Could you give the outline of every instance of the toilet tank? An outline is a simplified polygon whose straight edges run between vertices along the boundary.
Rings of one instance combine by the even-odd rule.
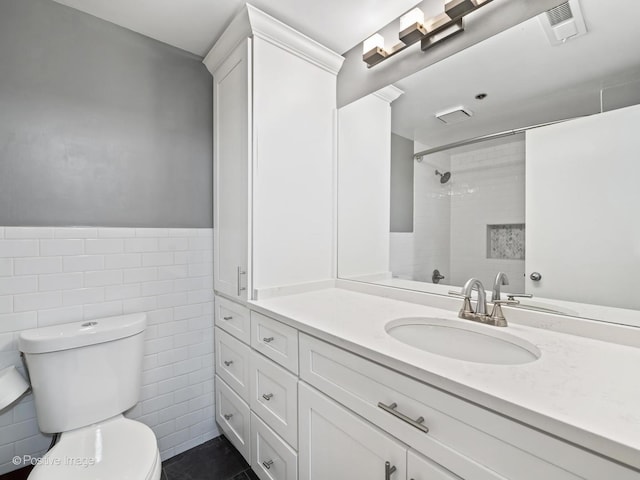
[[[146,314],[133,314],[22,331],[19,337],[19,349],[24,354],[32,388],[39,427],[42,432],[49,433],[65,432],[101,421],[124,412],[137,403],[140,391]]]

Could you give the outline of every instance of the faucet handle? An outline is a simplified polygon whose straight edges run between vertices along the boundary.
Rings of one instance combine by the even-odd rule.
[[[518,294],[507,294],[508,301],[509,300],[514,300],[514,298],[533,298],[533,295],[531,294],[520,293]]]
[[[491,301],[492,304],[497,305],[516,305],[520,304],[520,301],[511,299],[507,300],[499,300]]]

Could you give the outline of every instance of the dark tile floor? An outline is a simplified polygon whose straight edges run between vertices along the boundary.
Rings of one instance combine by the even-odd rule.
[[[193,448],[168,460],[163,463],[163,475],[161,480],[259,480],[241,455],[224,436],[220,436],[203,444]]]
[[[259,480],[241,455],[224,436],[220,436],[180,454],[164,462],[161,480]],[[0,475],[0,480],[25,480],[32,468],[24,468],[4,475]]]

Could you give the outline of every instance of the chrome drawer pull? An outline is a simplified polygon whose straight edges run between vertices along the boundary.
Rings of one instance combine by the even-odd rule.
[[[274,462],[273,460],[268,460],[263,462],[262,461],[262,465],[267,469],[270,469]]]
[[[270,394],[263,394],[262,396],[265,400],[270,401],[270,399],[275,395],[272,393],[268,393]]]
[[[378,402],[378,407],[400,419],[425,433],[429,433],[429,428],[423,424],[425,420],[423,417],[419,417],[418,419],[414,420],[407,416],[396,410],[397,406],[395,402],[390,405],[387,405],[381,402]]]
[[[391,480],[391,475],[398,469],[394,466],[391,466],[390,462],[386,461],[388,462],[385,462],[385,480]]]
[[[224,361],[223,364],[224,362],[225,366],[229,367],[230,366],[235,362],[231,361]]]
[[[263,337],[263,342],[268,343],[272,343],[270,342],[274,341],[274,337],[265,337],[264,339]]]
[[[229,321],[233,319],[233,316],[226,316],[222,318],[226,321]]]
[[[229,420],[233,417],[233,414],[225,414],[223,415],[224,419],[228,421]]]

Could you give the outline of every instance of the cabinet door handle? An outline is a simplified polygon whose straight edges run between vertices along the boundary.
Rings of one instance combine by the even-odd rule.
[[[223,320],[228,321],[232,320],[233,318],[233,316],[225,316],[224,315]]]
[[[231,361],[224,361],[223,364],[224,362],[225,366],[229,367],[230,366],[235,362]]]
[[[267,394],[263,394],[262,396],[265,400],[270,401],[270,400],[274,395],[273,393],[269,393]]]
[[[425,433],[429,433],[429,428],[423,424],[425,420],[423,417],[419,417],[418,419],[414,420],[402,413],[396,410],[397,406],[395,402],[390,405],[387,405],[381,402],[378,402],[378,407],[407,423],[415,428],[419,429]]]
[[[391,466],[390,462],[386,461],[388,462],[385,462],[385,480],[391,480],[391,475],[398,469],[394,466]]]
[[[246,274],[246,271],[242,271],[242,267],[238,266],[237,269],[237,296],[241,296],[241,292],[247,289],[245,288],[247,287],[243,287],[242,284],[241,276]]]
[[[268,461],[263,461],[262,464],[265,468],[269,470],[273,464],[275,462],[272,460],[266,460]]]
[[[224,419],[228,421],[229,420],[233,417],[233,414],[225,414],[223,415]]]
[[[266,343],[270,343],[274,341],[274,337],[265,337],[264,339],[263,337],[263,342]]]

